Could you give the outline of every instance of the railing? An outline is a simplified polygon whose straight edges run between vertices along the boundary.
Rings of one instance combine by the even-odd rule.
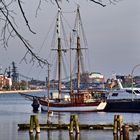
[[[134,66],[131,72],[131,76],[132,80],[131,83],[132,81],[132,101],[134,100],[133,93],[133,89],[134,87],[133,82],[134,84],[133,78],[133,74],[135,69],[140,66],[140,64],[138,64]]]

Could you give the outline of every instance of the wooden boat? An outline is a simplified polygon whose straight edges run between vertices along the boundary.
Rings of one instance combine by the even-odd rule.
[[[49,93],[47,98],[39,98],[39,102],[41,106],[41,110],[44,111],[49,111],[47,110],[56,111],[69,111],[67,112],[74,111],[78,112],[81,111],[100,111],[104,109],[106,105],[106,102],[101,100],[102,99],[94,98],[95,91],[84,90],[80,90],[80,58],[81,50],[83,49],[85,49],[80,47],[80,35],[79,30],[81,23],[81,18],[79,8],[78,6],[77,11],[77,15],[76,19],[78,20],[76,24],[77,24],[78,29],[75,29],[73,30],[77,32],[77,44],[76,48],[70,48],[70,50],[76,50],[77,56],[77,89],[75,92],[72,88],[72,83],[68,94],[62,98],[61,81],[61,54],[63,50],[62,50],[61,46],[60,27],[61,12],[60,8],[58,11],[57,18],[57,35],[58,39],[57,40],[58,44],[58,48],[56,49],[58,53],[58,91],[56,94],[55,98],[51,97],[50,99],[50,94],[48,90],[48,94]],[[49,81],[48,82],[49,84]]]
[[[61,76],[61,67],[62,51],[66,51],[60,47],[62,47],[61,45],[60,28],[61,10],[59,9],[58,11],[56,23],[56,29],[57,29],[56,33],[58,38],[57,39],[57,49],[53,49],[56,50],[58,53],[58,90],[50,93],[50,88],[49,71],[49,64],[48,67],[48,92],[47,97],[39,97],[25,94],[21,93],[19,94],[21,95],[33,101],[33,102],[32,106],[34,111],[38,111],[38,108],[40,104],[42,109],[40,110],[50,112],[48,111],[65,112],[72,112],[91,111],[101,111],[105,108],[106,104],[105,100],[101,97],[102,98],[97,98],[96,99],[95,94],[105,94],[106,92],[107,91],[102,91],[91,89],[81,90],[80,87],[80,60],[81,56],[80,56],[82,48],[80,46],[80,39],[79,28],[81,24],[82,26],[80,12],[78,6],[77,11],[77,18],[76,16],[77,22],[76,22],[78,29],[74,29],[77,33],[76,39],[77,41],[76,45],[77,44],[76,48],[71,48],[70,46],[70,50],[76,50],[77,54],[77,88],[76,90],[72,88],[72,80],[70,80],[70,90],[64,93],[62,92]],[[70,79],[72,79],[72,75],[70,71]]]
[[[40,98],[39,101],[41,105],[41,109],[42,111],[46,111],[48,110],[48,106],[49,106],[49,110],[54,111],[68,112],[75,111],[73,112],[88,111],[100,111],[104,109],[106,104],[106,102],[105,101],[101,101],[101,99],[94,99],[92,94],[91,93],[83,92],[83,94],[80,90],[80,93],[72,93],[74,94],[69,96],[71,97],[60,99],[62,100],[57,99],[49,100],[49,104],[48,101],[48,99],[44,100],[46,99]]]

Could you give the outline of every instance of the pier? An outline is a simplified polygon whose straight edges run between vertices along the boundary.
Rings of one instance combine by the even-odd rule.
[[[79,129],[82,130],[110,130],[112,131],[114,126],[113,124],[79,124]],[[70,126],[70,124],[38,124],[40,125],[40,129],[43,130],[69,130]],[[18,124],[18,128],[20,128],[17,130],[29,130],[30,126],[30,124]],[[128,124],[129,126],[129,130],[132,131],[136,131],[140,130],[140,129],[139,125],[129,124]]]
[[[37,125],[37,127],[39,126],[40,128],[40,130],[71,130],[71,127],[77,127],[78,125],[80,131],[81,130],[110,130],[114,132],[118,133],[118,128],[120,132],[121,130],[122,132],[121,128],[123,127],[122,120],[122,116],[118,115],[115,115],[114,118],[114,124],[82,124],[78,123],[78,119],[77,115],[71,115],[70,119],[70,123],[63,123],[59,124],[53,123],[39,123],[37,115],[31,115],[30,119],[30,123],[26,123],[18,124],[18,130],[30,130],[31,126],[34,130],[36,126]],[[140,126],[137,124],[124,124],[129,126],[129,131],[138,131],[140,130]],[[35,121],[36,118],[37,120],[37,124],[36,125],[36,119]],[[35,124],[34,127],[34,129],[33,126],[33,124]]]

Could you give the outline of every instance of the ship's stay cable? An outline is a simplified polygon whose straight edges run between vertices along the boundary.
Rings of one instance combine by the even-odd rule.
[[[49,35],[51,31],[54,21],[54,19],[57,17],[55,16],[52,22],[52,25],[51,23],[48,31],[47,34],[46,34],[44,39],[38,51],[38,55],[40,53],[45,45],[45,43],[48,44],[50,44],[46,42],[48,42]],[[29,70],[28,69],[27,75],[31,75],[30,74],[33,69],[33,65],[32,64]],[[48,46],[45,48],[49,48],[49,46]],[[39,73],[42,71],[40,69]],[[49,55],[48,58],[50,58]],[[38,74],[38,75],[39,75],[40,74]]]
[[[61,21],[62,25],[61,23],[62,27],[62,31],[64,39],[62,38],[60,39],[63,39],[65,46],[64,50],[65,49],[67,48],[68,50],[68,45],[69,47],[68,42],[65,30],[62,18],[61,16]]]
[[[45,45],[45,41],[46,42],[48,42],[49,36],[50,33],[53,26],[53,24],[56,18],[56,16],[55,16],[51,24],[50,25],[48,32],[47,32],[43,41],[38,52],[39,53],[40,53],[42,49]],[[46,44],[47,44],[48,43],[46,43]],[[47,47],[48,47],[48,46],[47,45]]]

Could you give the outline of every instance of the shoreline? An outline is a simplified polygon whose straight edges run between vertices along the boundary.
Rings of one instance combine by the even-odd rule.
[[[27,93],[31,92],[29,93],[34,92],[42,92],[46,90],[42,89],[38,89],[36,90],[16,90],[4,91],[0,91],[0,94],[5,94],[16,93],[20,93],[18,92],[23,93]]]

